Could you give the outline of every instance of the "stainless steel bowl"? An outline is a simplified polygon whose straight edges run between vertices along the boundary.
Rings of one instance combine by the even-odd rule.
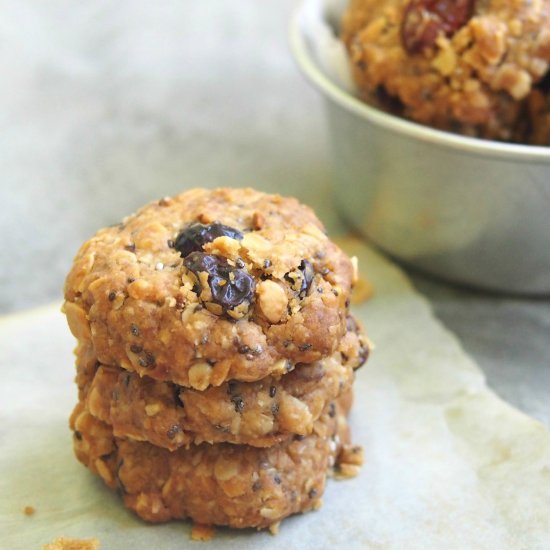
[[[509,144],[464,137],[422,126],[385,113],[367,105],[332,82],[317,65],[310,45],[303,32],[302,6],[291,22],[290,41],[294,55],[304,74],[325,96],[332,147],[335,202],[349,224],[389,254],[424,271],[458,283],[499,291],[527,294],[550,294],[550,147]]]

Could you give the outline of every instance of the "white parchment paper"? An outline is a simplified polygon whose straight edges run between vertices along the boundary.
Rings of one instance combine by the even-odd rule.
[[[378,347],[368,363],[357,373],[356,398],[351,420],[355,441],[365,447],[366,463],[358,479],[329,482],[321,510],[285,520],[277,538],[263,532],[219,530],[215,541],[196,544],[189,539],[190,523],[176,522],[159,526],[146,525],[124,509],[118,498],[73,458],[67,418],[77,397],[73,381],[72,338],[56,306],[0,321],[0,361],[2,376],[0,391],[0,528],[3,549],[35,549],[58,536],[99,537],[103,550],[198,547],[253,549],[270,548],[320,549],[324,548],[457,549],[542,549],[550,547],[550,435],[541,424],[504,403],[487,388],[480,370],[464,353],[454,337],[434,318],[425,299],[415,292],[400,270],[355,240],[347,244],[348,252],[358,255],[362,272],[375,286],[375,297],[355,309]],[[36,513],[29,518],[21,512],[26,504],[35,507]]]

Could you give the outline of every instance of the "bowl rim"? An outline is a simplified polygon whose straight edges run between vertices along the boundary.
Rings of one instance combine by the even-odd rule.
[[[327,98],[358,117],[398,134],[403,135],[436,145],[479,155],[497,157],[507,161],[520,161],[524,162],[537,161],[550,162],[550,147],[500,142],[464,136],[428,127],[382,111],[371,106],[344,90],[326,76],[314,60],[309,50],[306,39],[301,29],[301,22],[302,12],[308,0],[304,0],[295,10],[291,17],[289,29],[289,40],[290,48],[299,67],[308,80],[318,88]]]

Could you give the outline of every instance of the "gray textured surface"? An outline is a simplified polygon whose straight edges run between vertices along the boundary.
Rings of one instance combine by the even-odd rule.
[[[318,208],[331,229],[339,227],[331,208],[325,128],[320,97],[306,85],[293,64],[286,42],[286,23],[295,2],[288,0],[270,3],[241,0],[238,5],[220,0],[149,3],[142,1],[109,3],[97,2],[75,3],[68,0],[17,2],[3,1],[0,25],[0,62],[5,70],[0,95],[0,164],[3,172],[0,188],[0,234],[0,313],[60,300],[62,281],[79,244],[101,226],[114,222],[146,201],[193,186],[248,185],[295,195]],[[492,385],[503,397],[550,425],[550,302],[498,298],[454,289],[414,276],[418,288],[429,297],[438,316],[457,334],[468,352],[480,363]]]

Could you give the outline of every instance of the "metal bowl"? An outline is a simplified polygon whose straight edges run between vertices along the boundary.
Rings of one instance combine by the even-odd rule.
[[[325,96],[331,141],[335,202],[349,224],[390,255],[421,270],[457,283],[498,291],[526,294],[550,294],[550,147],[503,143],[466,137],[429,128],[382,112],[364,103],[332,82],[319,67],[304,32],[301,17],[305,4],[292,19],[290,33],[291,48],[303,73]]]

